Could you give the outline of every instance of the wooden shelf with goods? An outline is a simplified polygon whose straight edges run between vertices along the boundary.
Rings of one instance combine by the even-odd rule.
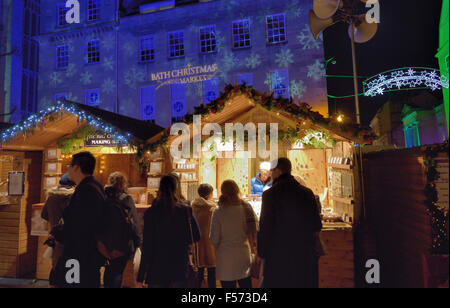
[[[331,196],[331,199],[334,201],[343,203],[352,205],[353,203],[354,205],[354,199],[352,198],[347,197],[343,197]]]
[[[195,169],[174,169],[173,172],[179,172],[192,173],[197,172],[197,168],[193,168]]]
[[[182,182],[180,183],[193,183],[197,182],[198,184],[199,180],[197,179],[185,179],[180,181]]]
[[[61,150],[55,147],[50,147],[52,148],[47,148],[44,152],[44,161],[47,162],[60,162],[63,160]]]

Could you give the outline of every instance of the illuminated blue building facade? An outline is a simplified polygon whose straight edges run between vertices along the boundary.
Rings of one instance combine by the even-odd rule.
[[[268,93],[272,91],[277,95],[308,103],[326,117],[328,113],[322,39],[315,41],[309,31],[308,16],[312,1],[306,0],[221,0],[203,1],[179,6],[173,1],[140,4],[138,13],[120,17],[118,1],[92,0],[81,1],[81,24],[65,24],[61,17],[65,10],[58,5],[65,1],[52,0],[42,4],[40,46],[39,107],[43,108],[61,97],[125,115],[146,120],[153,120],[159,125],[167,127],[175,120],[194,110],[194,106],[209,102],[217,97],[226,84],[244,82],[259,91]]]
[[[32,113],[36,112],[37,102],[38,74],[38,59],[39,47],[37,42],[33,40],[33,36],[39,34],[39,12],[40,0],[0,0],[0,114],[8,114],[12,111],[14,111],[11,116],[5,116],[1,121],[10,122],[17,122],[27,117]]]

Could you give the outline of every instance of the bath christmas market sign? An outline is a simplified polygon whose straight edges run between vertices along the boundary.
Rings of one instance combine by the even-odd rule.
[[[170,71],[151,73],[151,80],[158,82],[157,89],[165,85],[176,83],[180,83],[187,84],[200,82],[214,78],[218,73],[218,66],[217,64],[198,66],[193,66],[189,63],[187,66],[181,69],[177,69]]]

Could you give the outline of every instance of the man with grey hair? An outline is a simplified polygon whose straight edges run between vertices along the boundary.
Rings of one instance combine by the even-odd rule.
[[[258,254],[264,261],[264,288],[308,288],[313,287],[312,275],[314,256],[314,233],[321,231],[322,223],[314,195],[311,190],[299,184],[291,174],[292,166],[288,158],[280,158],[273,162],[271,168],[271,173],[273,180],[273,187],[263,193],[262,209],[260,221],[260,230],[258,236]]]

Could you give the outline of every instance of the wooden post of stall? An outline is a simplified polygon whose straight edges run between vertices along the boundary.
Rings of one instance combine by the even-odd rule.
[[[39,199],[40,189],[40,169],[42,158],[39,152],[2,152],[0,152],[1,169],[1,177],[0,182],[3,183],[7,180],[9,171],[25,171],[25,191],[23,196],[8,196],[7,189],[7,184],[1,185],[0,210],[0,277],[7,277],[16,278],[33,273],[35,269],[36,261],[36,240],[30,236],[31,222],[31,209],[32,203]]]

